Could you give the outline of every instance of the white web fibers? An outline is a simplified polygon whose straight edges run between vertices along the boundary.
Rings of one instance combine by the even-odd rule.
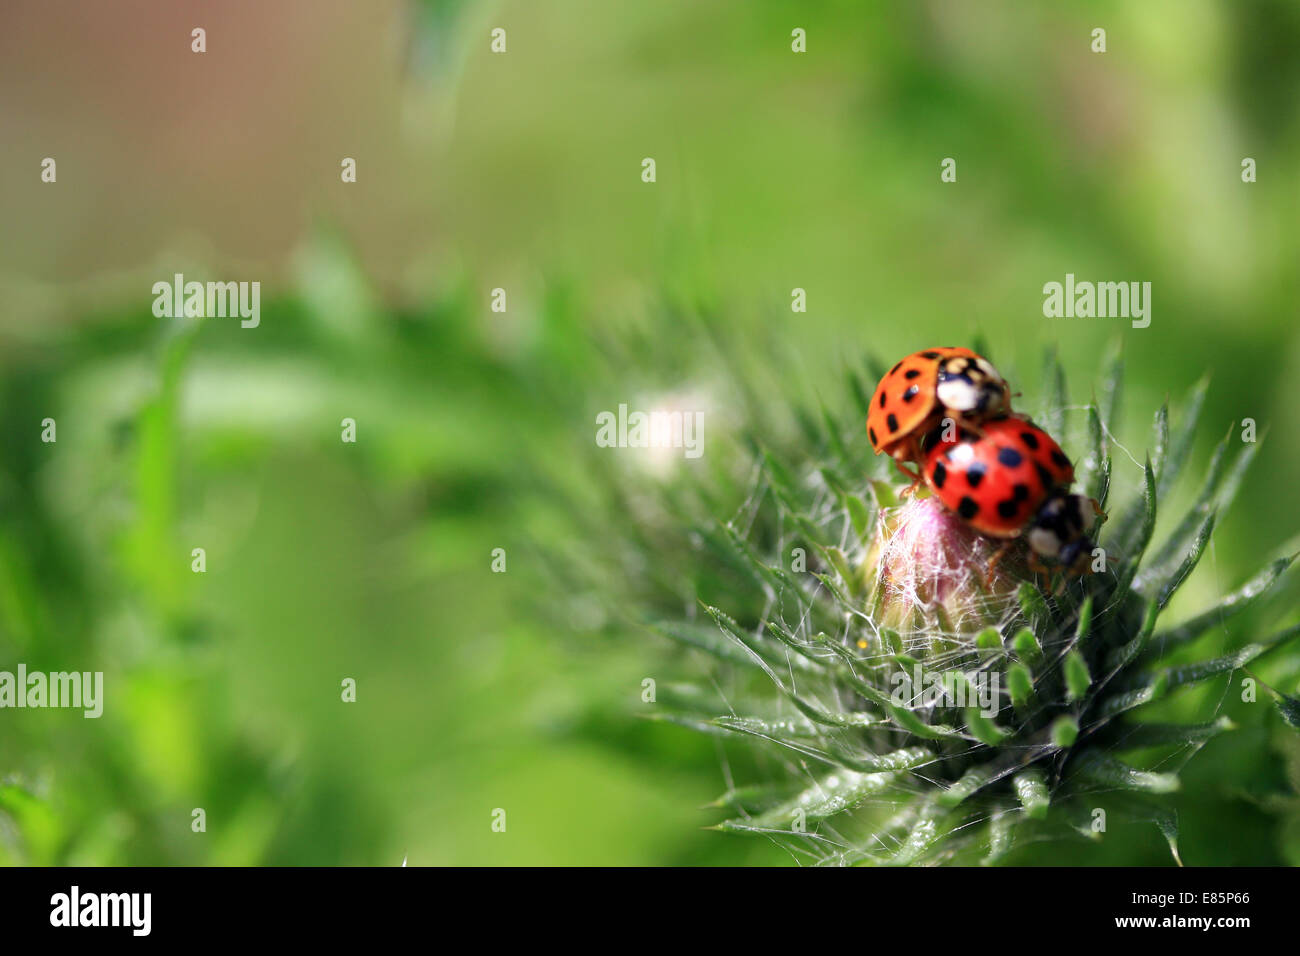
[[[809,586],[815,604],[834,605],[841,623],[837,634],[814,622],[813,609],[799,606],[788,597],[772,589],[755,640],[763,641],[767,621],[787,622],[802,654],[845,662],[857,678],[880,688],[882,675],[898,669],[899,655],[921,660],[931,669],[957,669],[968,675],[1006,662],[977,652],[975,635],[990,626],[1005,636],[1024,619],[1016,593],[1020,583],[1034,578],[1026,569],[1024,543],[1016,541],[1002,553],[991,572],[990,565],[1004,543],[975,532],[933,498],[922,495],[879,516],[873,533],[860,540],[838,494],[819,475],[812,479],[817,494],[808,518],[833,542],[870,592],[880,596],[872,608],[863,597],[845,607],[824,583]],[[770,828],[770,838],[800,862],[831,864],[886,858],[900,850],[919,821],[919,802],[899,802],[899,789],[920,793],[948,786],[951,781],[931,779],[925,768],[977,748],[973,739],[967,749],[936,750],[936,758],[897,775],[888,789],[853,804],[854,813],[838,813],[813,821],[794,843],[788,825]],[[887,752],[897,737],[809,725],[806,742],[770,736],[783,750],[767,751],[780,765],[773,777],[797,780],[812,793],[846,771],[834,756],[867,757]],[[794,650],[781,646],[785,668],[763,667],[780,687],[830,714],[861,712],[864,698],[838,684],[820,682],[796,665]],[[1108,434],[1112,455],[1111,514],[1139,507],[1144,468],[1136,456]],[[744,537],[755,523],[766,499],[761,478],[729,525]],[[1073,622],[1058,620],[1058,644],[1042,647],[1049,667],[1059,667],[1072,645]],[[1180,769],[1206,742],[1183,743],[1151,769]],[[803,537],[779,508],[778,538],[783,556]],[[975,829],[997,814],[975,809],[957,829]],[[929,720],[923,701],[904,696],[898,703]],[[1082,488],[1100,463],[1082,460],[1077,487]],[[721,738],[718,753],[729,788],[733,782]],[[1214,705],[1211,719],[1219,714],[1230,685],[1226,682]],[[1114,609],[1113,604],[1093,608],[1094,624]],[[999,721],[1011,716],[1005,686]],[[961,841],[948,839],[941,854],[957,851]],[[1094,689],[1114,675],[1094,674]],[[1115,560],[1099,573],[1117,577]],[[1160,525],[1176,526],[1179,516]],[[1110,602],[1121,598],[1106,589]],[[902,643],[890,646],[893,633]],[[1214,566],[1213,541],[1208,558]]]
[[[1024,569],[1023,548],[1019,542],[1005,544],[975,531],[933,497],[912,500],[883,518],[877,529],[876,585],[883,589],[881,623],[909,636],[906,651],[929,650],[936,638],[964,643],[962,635],[972,636],[981,627],[1010,623],[1017,610],[1015,591]]]
[[[1111,451],[1111,502],[1120,502],[1110,506],[1112,513],[1123,514],[1125,509],[1140,508],[1145,469],[1142,461],[1103,424],[1102,428],[1107,445]],[[1148,768],[1155,771],[1178,773],[1209,742],[1208,739],[1183,743]],[[1172,510],[1167,500],[1158,500],[1156,526],[1148,553],[1159,552],[1163,544],[1161,540],[1162,533],[1172,535],[1171,527],[1177,524],[1182,515]],[[1216,606],[1222,604],[1224,591],[1219,571],[1214,540],[1211,536],[1201,563],[1207,558],[1213,583],[1211,588]],[[1232,671],[1230,671],[1207,713],[1198,715],[1198,720],[1208,721],[1216,719],[1222,712],[1227,695],[1232,686]],[[1222,633],[1223,644],[1218,652],[1226,652],[1230,637],[1226,621],[1220,621],[1218,628]],[[1104,610],[1111,611],[1126,595],[1112,591],[1109,603]],[[1108,560],[1106,574],[1117,576],[1115,561]],[[1066,411],[1087,412],[1087,406],[1071,406]],[[1191,482],[1191,473],[1184,467],[1183,482]],[[1104,526],[1099,538],[1107,544]],[[1096,468],[1098,464],[1089,460],[1085,467]],[[1169,625],[1163,619],[1156,630]],[[1097,792],[1109,792],[1099,788]]]
[[[810,611],[793,606],[788,597],[771,591],[763,620],[796,621],[789,629],[811,656],[841,659],[859,679],[895,696],[898,704],[929,720],[929,709],[916,697],[924,692],[921,687],[890,686],[887,675],[899,671],[899,654],[922,659],[931,671],[960,670],[970,677],[996,663],[986,654],[981,661],[975,653],[975,635],[986,626],[1005,630],[1020,613],[1015,591],[1024,574],[1023,547],[1011,547],[993,570],[990,563],[1003,544],[978,534],[936,500],[922,495],[889,512],[865,540],[859,538],[838,496],[817,479],[818,493],[810,517],[843,552],[847,566],[858,570],[881,601],[870,612],[861,601],[841,607],[826,585],[816,584],[811,597],[820,604],[835,604],[841,624],[837,634],[822,633]],[[917,808],[897,801],[898,788],[920,793],[944,784],[928,779],[927,766],[962,754],[959,746],[896,776],[893,792],[854,803],[854,810],[866,810],[873,819],[864,832],[844,832],[860,814],[837,814],[811,825],[793,845],[788,826],[770,828],[771,838],[803,863],[848,863],[894,854],[917,821]],[[813,793],[855,774],[829,759],[831,750],[850,759],[880,756],[901,746],[886,733],[867,743],[859,731],[809,727],[807,743],[772,736],[794,759],[780,759],[780,777],[794,776]],[[829,714],[861,713],[864,699],[836,683],[825,684],[800,671],[789,652],[783,674],[765,666],[774,682]],[[737,532],[750,530],[763,495],[755,493],[730,522]],[[719,750],[729,787],[732,779],[720,741]],[[829,652],[827,637],[842,651]],[[891,644],[887,631],[897,635],[898,644]]]

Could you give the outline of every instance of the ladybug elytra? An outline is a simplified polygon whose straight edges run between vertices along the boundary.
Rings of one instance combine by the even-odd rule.
[[[922,472],[925,481],[940,501],[978,531],[992,537],[1010,540],[1024,535],[1034,556],[1042,561],[1071,568],[1094,546],[1086,536],[1101,513],[1098,505],[1089,498],[1068,491],[1075,475],[1071,462],[1051,436],[1024,417],[1010,416],[985,422],[979,435],[963,433],[951,440],[941,440],[928,450]]]
[[[944,418],[951,418],[957,427],[977,432],[983,421],[1003,415],[1010,411],[1009,386],[990,362],[968,349],[951,347],[923,350],[906,357],[885,374],[872,397],[867,420],[868,437],[876,453],[887,453],[909,478],[917,478],[903,467],[904,462],[921,464],[924,458],[922,439],[937,427]]]

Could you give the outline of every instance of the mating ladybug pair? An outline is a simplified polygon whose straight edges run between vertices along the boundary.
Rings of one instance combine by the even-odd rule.
[[[1087,534],[1102,514],[1095,500],[1069,491],[1074,478],[1073,465],[1053,438],[1026,418],[1012,413],[1009,386],[989,361],[965,348],[937,348],[918,352],[902,360],[883,377],[873,396],[867,422],[868,436],[876,452],[890,455],[915,487],[924,481],[940,501],[979,532],[1008,542],[1024,535],[1036,562],[1078,570],[1094,547]],[[919,472],[910,472],[904,464],[915,464]]]

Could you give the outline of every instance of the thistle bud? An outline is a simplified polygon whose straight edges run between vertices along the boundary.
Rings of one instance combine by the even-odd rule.
[[[870,560],[875,562],[873,603],[880,608],[879,624],[904,633],[922,633],[960,641],[963,634],[972,637],[979,629],[999,623],[1014,603],[1014,594],[1026,570],[1019,549],[1012,547],[994,563],[1003,543],[978,533],[933,497],[913,498],[897,507],[882,509]]]

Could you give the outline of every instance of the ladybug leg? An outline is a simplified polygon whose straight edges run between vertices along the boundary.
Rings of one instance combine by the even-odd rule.
[[[1099,519],[1104,522],[1108,516],[1106,512],[1102,508],[1099,501],[1094,498],[1089,498],[1090,502],[1094,511]]]
[[[977,437],[983,437],[985,433],[983,428],[978,423],[960,415],[952,414],[951,417],[957,427],[961,431],[968,432]]]
[[[901,474],[909,480],[910,484],[901,494],[902,497],[906,497],[912,494],[921,483],[922,479],[919,473],[909,470],[898,458],[893,459],[895,466]]]
[[[1013,540],[1006,540],[990,558],[985,569],[985,581],[986,589],[992,590],[993,580],[997,566],[1009,551],[1012,546]]]
[[[1027,562],[1029,570],[1033,572],[1041,590],[1050,590],[1052,581],[1052,574],[1051,569],[1040,561],[1037,555],[1031,548]]]
[[[910,482],[907,488],[903,490],[900,497],[907,498],[914,494],[924,481],[920,466],[918,464],[915,471],[909,470],[898,457],[893,458],[896,467]],[[916,439],[912,438],[909,442],[906,450],[908,461],[919,462],[921,458],[920,450]]]

